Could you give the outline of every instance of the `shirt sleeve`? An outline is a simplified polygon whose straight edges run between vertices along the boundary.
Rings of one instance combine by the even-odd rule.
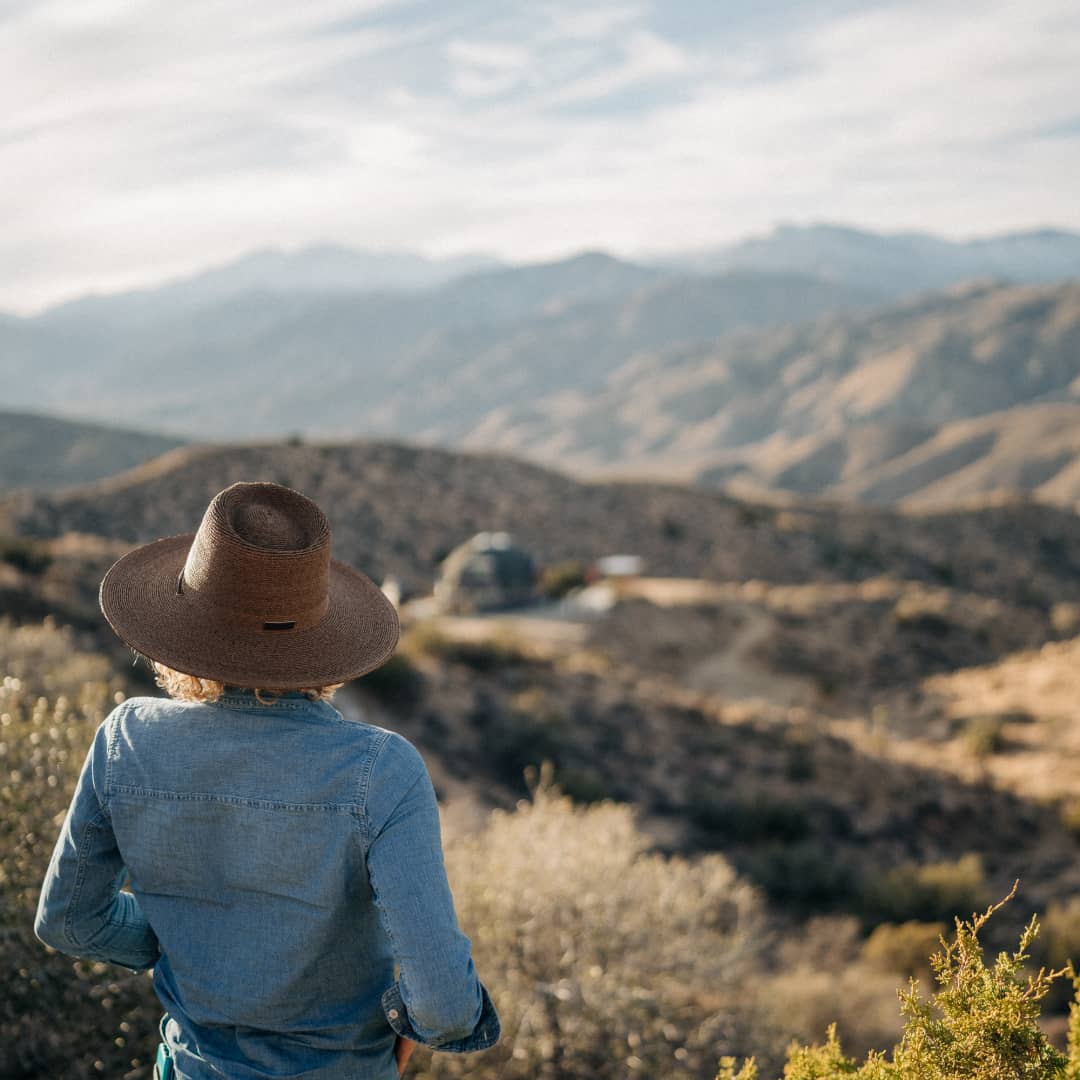
[[[115,712],[101,724],[91,745],[47,870],[34,923],[35,934],[43,943],[68,955],[116,964],[137,971],[154,967],[159,955],[159,942],[133,894],[121,891],[127,876],[109,818],[107,798],[108,734]]]
[[[397,1034],[441,1051],[467,1052],[494,1046],[500,1036],[499,1018],[487,990],[477,976],[471,954],[471,942],[459,926],[444,863],[437,801],[430,776],[419,752],[405,738],[392,732],[380,750],[367,801],[368,844],[367,867],[374,898],[393,950],[399,974],[382,995],[381,1003],[388,1022]]]

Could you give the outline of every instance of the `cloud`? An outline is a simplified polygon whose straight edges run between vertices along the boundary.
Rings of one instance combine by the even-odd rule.
[[[1080,14],[1072,0],[986,0],[975,20],[967,0],[799,3],[794,0],[599,2],[481,0],[372,2],[263,0],[257,18],[238,0],[63,1],[1,7],[0,64],[0,171],[5,178],[5,226],[0,236],[0,309],[25,309],[91,288],[117,288],[176,274],[270,244],[294,246],[321,240],[439,254],[479,248],[518,258],[544,257],[587,246],[633,253],[719,243],[783,220],[831,219],[884,228],[930,228],[956,236],[1048,223],[1080,227],[1074,180],[1080,171],[1074,73],[1080,69]]]

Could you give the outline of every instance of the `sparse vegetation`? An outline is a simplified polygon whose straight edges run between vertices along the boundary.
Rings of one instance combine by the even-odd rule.
[[[691,862],[650,853],[631,806],[607,801],[579,808],[552,784],[550,765],[531,773],[532,798],[510,813],[495,810],[482,834],[460,838],[448,847],[447,866],[463,920],[473,931],[478,969],[489,973],[508,1037],[478,1059],[459,1061],[444,1055],[421,1061],[420,1076],[581,1077],[612,1078],[634,1074],[672,1079],[710,1076],[725,1045],[734,1053],[744,1047],[750,1021],[740,1006],[740,991],[761,959],[764,924],[759,897],[718,855]]]
[[[977,715],[966,719],[963,729],[962,737],[969,750],[974,756],[982,758],[1001,752],[1005,744],[1004,731],[1004,719],[998,715]]]
[[[862,896],[863,913],[874,923],[881,921],[896,923],[913,921],[932,922],[976,911],[986,903],[987,886],[981,859],[976,853],[970,853],[954,861],[944,861],[922,865],[910,863],[896,867],[868,884]]]
[[[1061,819],[1064,825],[1075,838],[1080,842],[1080,798],[1069,798],[1062,801],[1060,809]]]
[[[901,924],[883,923],[874,928],[862,946],[862,956],[871,965],[881,970],[919,979],[923,983],[928,982],[931,974],[929,960],[939,940],[946,933],[946,924],[942,922],[921,922],[912,920]]]
[[[456,637],[440,628],[437,620],[422,620],[410,627],[402,636],[398,651],[408,657],[426,656],[462,664],[477,671],[486,672],[519,662],[523,659],[524,647],[521,639],[510,627],[498,626],[486,638],[475,640]]]
[[[485,741],[498,730],[516,732],[503,764],[524,769],[530,796],[511,811],[496,811],[480,835],[447,835],[447,858],[462,919],[508,1032],[498,1047],[470,1059],[417,1053],[413,1067],[417,1080],[439,1077],[622,1077],[629,1073],[678,1080],[779,1075],[788,1038],[801,1040],[789,1056],[787,1077],[945,1078],[950,1040],[982,1047],[993,1035],[976,1026],[980,1015],[1006,1037],[1003,1056],[1031,1035],[1031,1005],[1043,998],[1042,983],[1027,998],[1010,996],[1000,974],[985,973],[949,1006],[954,1013],[927,1017],[917,999],[904,998],[908,1028],[899,1046],[924,1072],[903,1072],[882,1054],[859,1065],[839,1045],[881,1046],[890,1027],[892,990],[925,948],[931,927],[879,927],[861,948],[853,941],[837,952],[838,933],[828,932],[829,949],[800,940],[795,958],[771,969],[776,933],[764,896],[749,880],[766,883],[768,895],[794,909],[840,901],[854,895],[852,867],[805,832],[807,820],[825,812],[816,801],[746,795],[736,799],[716,785],[703,819],[725,824],[750,843],[758,861],[743,879],[719,853],[689,859],[660,856],[636,825],[636,809],[606,797],[606,779],[584,759],[537,765],[538,751],[565,755],[570,720],[559,697],[546,684],[526,684],[506,698],[513,724],[488,724]],[[148,979],[105,965],[78,963],[44,949],[32,935],[33,908],[59,820],[93,730],[124,690],[104,656],[81,649],[75,634],[52,621],[20,627],[0,620],[0,832],[5,855],[0,874],[0,1076],[85,1078],[145,1073],[160,1013]],[[935,918],[978,908],[986,887],[980,862],[972,856],[955,861],[901,867],[881,879],[896,911],[936,911]],[[1045,958],[1072,955],[1075,913],[1061,905],[1048,908]],[[410,652],[383,691],[391,702],[394,679],[421,679]],[[1064,1057],[1029,1039],[1039,1068],[1057,1068]],[[837,1038],[818,1047],[804,1045],[830,1018],[838,1020]],[[801,735],[775,744],[779,771]],[[1014,1075],[1036,1077],[1066,1075],[1033,1069]],[[431,636],[428,656],[442,656]],[[927,1048],[916,1058],[916,1035]]]
[[[52,562],[52,556],[39,545],[29,540],[17,537],[0,537],[0,560],[26,573],[33,575],[41,574]]]
[[[408,708],[418,700],[424,677],[410,657],[408,651],[399,651],[381,666],[363,677],[363,687],[372,693],[384,704],[391,707],[403,709]]]
[[[824,1044],[790,1047],[784,1080],[959,1080],[1071,1080],[1080,1075],[1080,1016],[1074,1003],[1068,1056],[1055,1049],[1039,1025],[1040,1003],[1056,980],[1068,973],[1065,969],[1024,974],[1029,950],[1040,928],[1034,915],[1022,933],[1016,951],[999,953],[991,967],[985,963],[979,934],[991,916],[1016,893],[967,920],[955,919],[956,935],[951,941],[944,940],[930,961],[939,988],[928,998],[923,998],[917,980],[899,994],[906,1028],[891,1054],[873,1050],[861,1065],[843,1053],[836,1025],[829,1026]],[[734,1066],[731,1062],[722,1065],[718,1077],[730,1077]]]
[[[688,802],[688,812],[691,819],[702,828],[722,835],[726,842],[739,844],[754,843],[759,841],[770,842],[794,843],[806,838],[809,828],[806,806],[799,802],[783,799],[762,791],[752,798],[734,799],[725,787],[710,783],[697,783],[691,787]]]

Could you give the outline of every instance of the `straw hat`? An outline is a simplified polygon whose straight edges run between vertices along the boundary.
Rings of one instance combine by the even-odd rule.
[[[110,626],[123,641],[147,656],[181,672],[238,686],[288,690],[340,683],[374,670],[390,658],[399,638],[397,610],[379,587],[360,571],[332,557],[330,525],[317,505],[299,492],[277,484],[239,482],[218,493],[208,507],[197,532],[161,539],[128,552],[109,569],[100,585],[99,604]]]

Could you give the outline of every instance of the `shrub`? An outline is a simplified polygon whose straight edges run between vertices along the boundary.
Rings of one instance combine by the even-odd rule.
[[[896,867],[865,886],[860,902],[865,916],[872,923],[883,921],[897,923],[912,921],[933,922],[976,911],[985,904],[986,884],[981,859],[977,853],[970,853],[953,862],[947,861],[921,865],[910,863]]]
[[[901,924],[884,923],[876,927],[863,944],[862,957],[875,968],[908,977],[915,977],[925,980],[932,974],[928,959],[946,929],[944,922],[927,923],[912,920]]]
[[[705,830],[721,834],[728,843],[741,844],[769,841],[791,843],[804,839],[808,833],[807,807],[800,802],[776,797],[762,791],[745,799],[732,798],[727,792],[728,788],[709,781],[700,781],[692,784],[688,796],[687,813],[693,822]]]
[[[686,534],[686,527],[682,522],[675,518],[668,516],[664,516],[661,523],[661,533],[666,540],[679,541],[685,538]]]
[[[33,934],[34,914],[52,847],[93,734],[120,695],[120,685],[111,679],[106,658],[79,651],[71,631],[48,619],[43,624],[14,627],[6,620],[0,621],[0,878],[0,1077],[62,1076],[74,1080],[99,1076],[120,1077],[137,1068],[144,1075],[151,1067],[145,1055],[153,1045],[160,1009],[148,978],[106,965],[81,962],[45,949]]]
[[[1080,841],[1080,798],[1073,797],[1063,801],[1060,807],[1060,816],[1063,824],[1076,840]]]
[[[0,560],[28,574],[38,575],[44,572],[52,562],[52,556],[45,550],[31,541],[17,537],[0,537]]]
[[[650,852],[633,806],[606,801],[585,807],[576,805],[551,782],[552,771],[546,766],[535,778],[530,801],[521,800],[514,812],[493,811],[482,833],[450,839],[447,845],[447,866],[462,922],[472,936],[477,964],[498,1003],[505,1038],[478,1060],[443,1054],[420,1061],[419,1077],[452,1076],[516,1078],[559,1077],[622,1078],[629,1074],[671,1080],[698,1078],[715,1068],[717,1049],[734,1053],[743,1048],[740,996],[762,950],[760,900],[755,890],[739,880],[723,857],[710,854],[692,862]]]
[[[524,647],[520,637],[513,629],[504,625],[496,626],[490,636],[482,640],[463,640],[446,633],[438,624],[438,620],[425,619],[412,624],[402,635],[397,654],[416,659],[423,656],[439,658],[448,662],[459,662],[478,671],[488,671],[519,662],[524,658]]]
[[[396,655],[404,655],[408,657],[431,656],[437,657],[445,654],[453,646],[453,641],[439,626],[437,620],[426,619],[413,622],[402,633]]]
[[[800,911],[826,910],[842,905],[846,906],[855,890],[856,870],[850,860],[834,850],[810,840],[791,845],[759,845],[744,860],[744,868],[750,878],[764,889],[769,898],[778,904]]]
[[[784,763],[784,774],[787,779],[793,782],[803,782],[814,778],[816,771],[815,762],[811,747],[804,741],[791,740],[787,748]]]
[[[397,652],[388,661],[362,678],[362,687],[369,691],[382,703],[397,708],[408,708],[419,700],[423,685],[423,676],[407,653]]]
[[[956,936],[930,958],[938,988],[928,1000],[921,996],[917,979],[899,993],[905,1026],[901,1039],[890,1055],[872,1051],[861,1066],[843,1053],[835,1026],[829,1027],[824,1045],[790,1047],[784,1080],[839,1080],[844,1077],[868,1080],[1078,1080],[1080,1076],[1080,1011],[1074,1003],[1071,1019],[1069,1059],[1054,1048],[1039,1025],[1040,1001],[1065,970],[1021,974],[1039,927],[1034,915],[1021,935],[1017,951],[999,953],[992,967],[985,964],[979,933],[993,913],[1015,895],[1016,885],[1006,898],[968,921],[955,920]],[[734,1066],[725,1066],[729,1077]]]
[[[514,711],[489,730],[484,736],[485,752],[496,776],[510,787],[524,794],[526,790],[524,776],[526,768],[538,766],[546,760],[559,765],[566,741],[560,732],[563,721],[552,722],[546,718],[528,713]]]
[[[1049,967],[1080,966],[1080,899],[1073,898],[1067,901],[1050,903],[1041,920],[1041,933],[1032,950],[1035,962]],[[1071,995],[1065,984],[1058,984],[1051,990],[1046,1006],[1062,1010]]]
[[[997,715],[976,715],[968,718],[964,723],[962,737],[970,752],[977,757],[987,757],[1001,752],[1005,745],[1004,732],[1004,719]]]
[[[558,770],[555,776],[555,782],[561,791],[578,803],[587,803],[598,802],[612,796],[610,785],[600,771],[590,766],[583,767],[571,767]]]
[[[845,1043],[865,1053],[871,1049],[894,1044],[902,1030],[898,1013],[895,974],[879,972],[857,961],[838,970],[801,965],[761,978],[759,985],[748,988],[763,1027],[754,1042],[758,1063],[767,1076],[774,1076],[783,1069],[785,1047],[812,1040],[833,1023],[844,1033]]]

